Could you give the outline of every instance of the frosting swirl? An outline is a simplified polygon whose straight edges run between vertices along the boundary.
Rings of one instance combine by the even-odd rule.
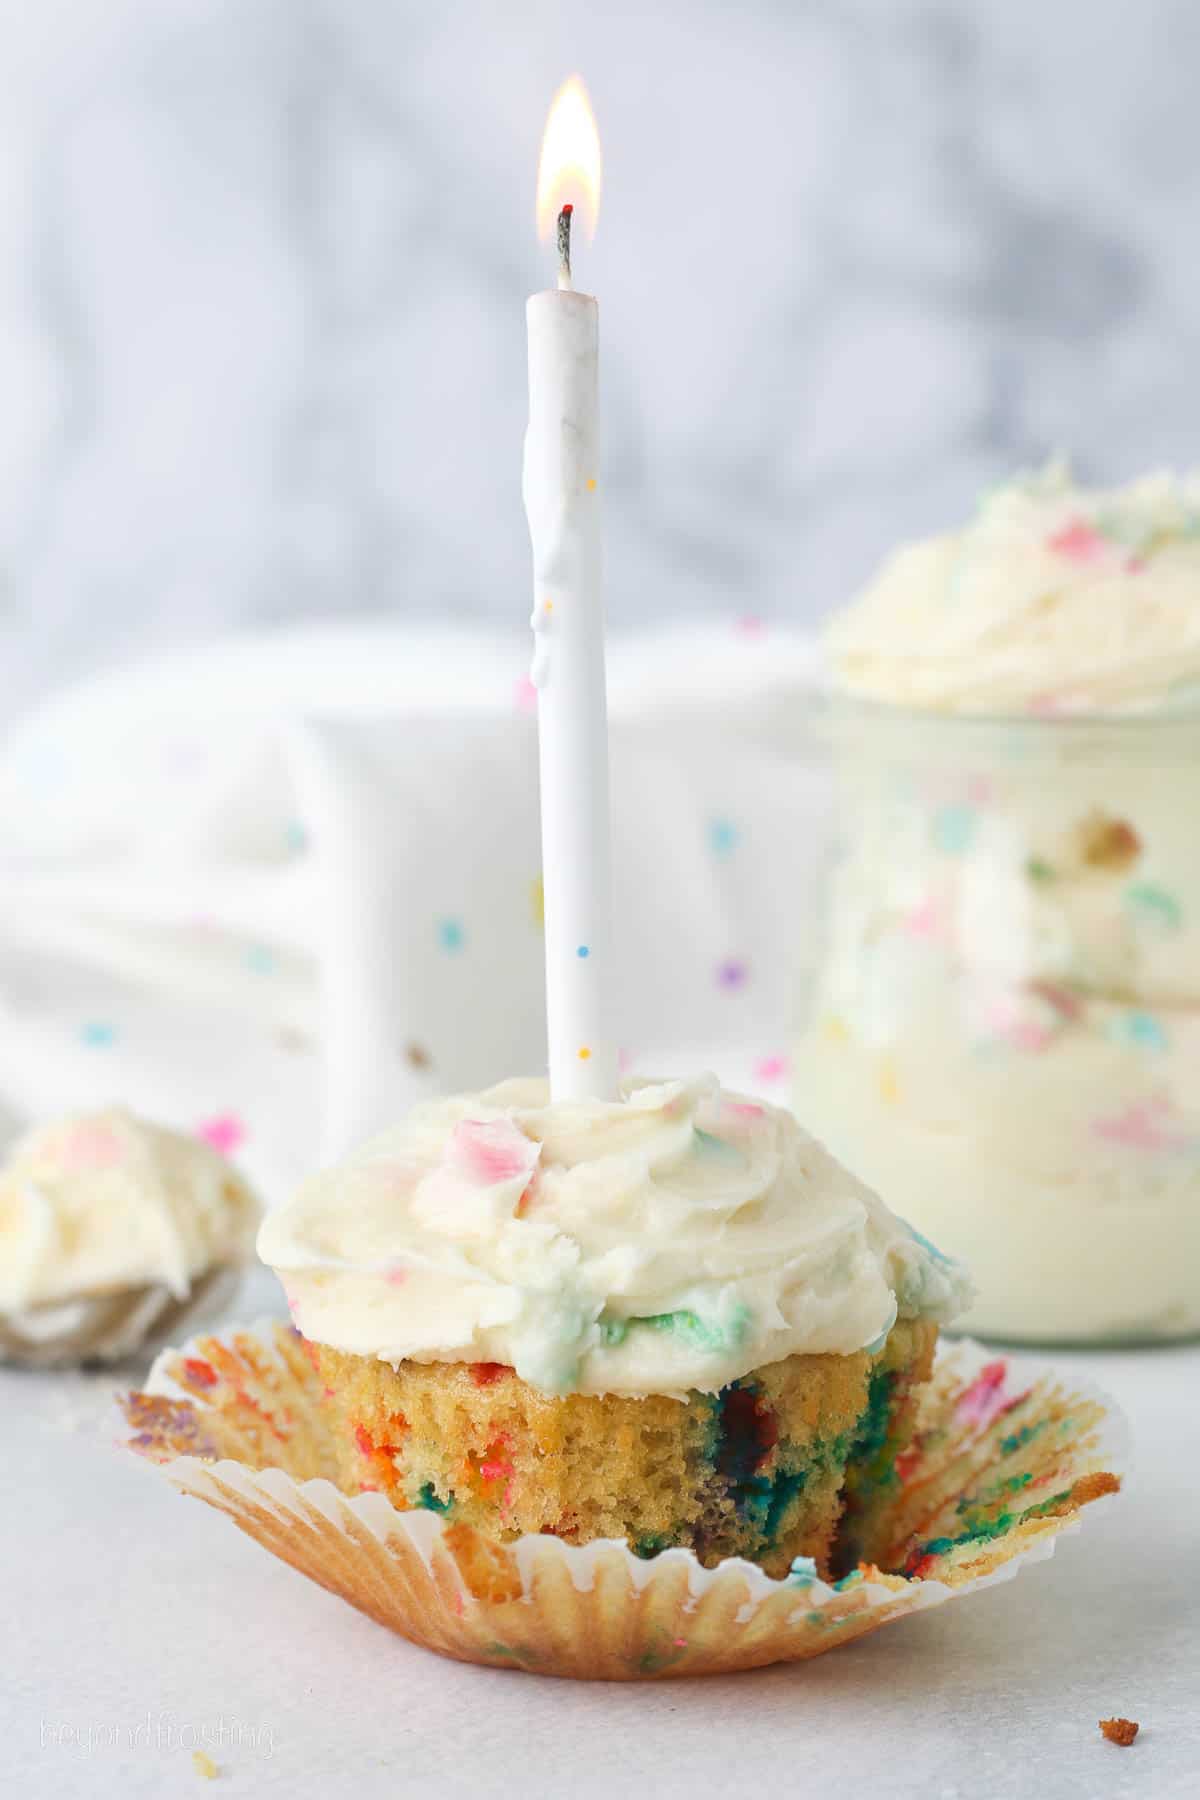
[[[261,1226],[259,1253],[283,1278],[297,1324],[306,1336],[344,1351],[389,1360],[503,1362],[542,1391],[631,1394],[715,1391],[758,1365],[798,1352],[853,1352],[881,1341],[898,1316],[948,1319],[967,1302],[966,1275],[894,1215],[783,1111],[722,1092],[712,1076],[694,1082],[626,1083],[620,1102],[550,1102],[543,1081],[508,1081],[483,1093],[430,1102],[336,1169],[315,1178]]]
[[[146,1122],[123,1109],[115,1108],[41,1125],[18,1139],[0,1173],[0,1309],[11,1313],[80,1297],[112,1293],[149,1284],[163,1284],[175,1298],[187,1298],[194,1278],[211,1268],[246,1258],[261,1210],[252,1192],[231,1164],[204,1142]]]
[[[964,528],[903,547],[890,558],[867,589],[835,618],[825,637],[837,682],[845,690],[897,704],[944,711],[1078,713],[1150,709],[1194,697],[1200,678],[1200,474],[1179,479],[1163,472],[1110,491],[1079,489],[1064,463],[1056,462],[984,497],[975,519]]]

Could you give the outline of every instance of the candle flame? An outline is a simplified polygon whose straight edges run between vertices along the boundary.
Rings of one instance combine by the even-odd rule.
[[[560,209],[568,203],[575,208],[574,224],[584,224],[589,239],[594,233],[599,207],[602,165],[598,131],[587,90],[578,74],[571,77],[560,87],[551,105],[544,133],[538,172],[536,205],[539,236],[544,240],[553,234]]]

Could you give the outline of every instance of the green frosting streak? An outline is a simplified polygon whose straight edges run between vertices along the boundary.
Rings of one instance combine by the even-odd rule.
[[[426,1482],[419,1489],[416,1501],[417,1506],[441,1515],[447,1515],[453,1507],[454,1501],[452,1496],[443,1499],[438,1496],[432,1482]]]

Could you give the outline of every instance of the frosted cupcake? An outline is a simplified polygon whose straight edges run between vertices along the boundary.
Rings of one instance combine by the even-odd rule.
[[[177,1329],[228,1291],[250,1253],[261,1210],[249,1187],[229,1162],[207,1144],[113,1108],[40,1126],[20,1138],[0,1172],[0,1358],[41,1365],[117,1360]]]
[[[296,1324],[317,1362],[336,1431],[340,1484],[348,1493],[379,1489],[398,1509],[424,1508],[499,1544],[538,1531],[574,1544],[619,1537],[644,1557],[673,1546],[689,1546],[706,1566],[738,1555],[779,1576],[802,1555],[824,1574],[869,1545],[872,1502],[912,1433],[916,1390],[929,1375],[938,1329],[969,1297],[965,1274],[893,1215],[784,1112],[723,1093],[709,1077],[692,1083],[629,1084],[620,1102],[549,1103],[545,1083],[519,1081],[425,1106],[338,1169],[317,1178],[261,1227],[259,1252],[283,1279]]]

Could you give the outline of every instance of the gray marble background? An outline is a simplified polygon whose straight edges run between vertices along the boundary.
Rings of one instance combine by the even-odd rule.
[[[529,572],[518,472],[524,413],[523,296],[550,274],[533,232],[532,193],[542,123],[553,88],[575,67],[590,83],[606,153],[606,188],[599,236],[577,273],[602,298],[611,615],[619,623],[722,610],[814,618],[856,584],[891,540],[957,516],[983,484],[1061,444],[1098,476],[1192,458],[1200,311],[1196,184],[1200,135],[1200,9],[1195,0],[591,0],[423,0],[3,0],[0,106],[0,701],[8,709],[70,675],[152,644],[204,638],[240,622],[361,613],[525,620]]]

